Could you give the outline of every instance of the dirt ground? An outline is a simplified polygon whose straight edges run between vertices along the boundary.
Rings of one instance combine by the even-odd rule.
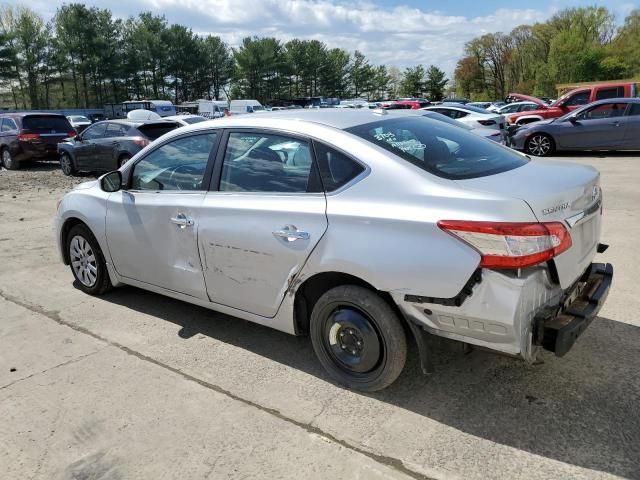
[[[0,470],[2,479],[94,479],[297,478],[597,479],[640,478],[640,302],[636,282],[640,275],[640,188],[640,155],[561,156],[562,161],[592,164],[601,170],[605,212],[602,241],[611,247],[597,259],[615,264],[614,284],[604,309],[565,358],[544,355],[541,365],[528,366],[517,360],[477,350],[467,354],[447,344],[439,345],[436,373],[427,377],[420,374],[415,350],[399,380],[386,391],[366,395],[342,389],[329,380],[316,359],[308,338],[295,337],[131,287],[119,288],[102,297],[88,297],[74,287],[70,270],[60,263],[55,247],[52,223],[57,201],[73,185],[96,177],[64,177],[55,163],[33,165],[22,171],[0,171]]]

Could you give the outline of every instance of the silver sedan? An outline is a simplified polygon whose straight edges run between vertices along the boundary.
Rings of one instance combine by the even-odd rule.
[[[552,155],[556,151],[569,150],[640,150],[640,98],[621,98],[596,101],[557,119],[534,122],[524,125],[517,129],[510,139],[512,146],[531,155],[542,156]]]
[[[70,266],[79,289],[96,296],[125,283],[297,335],[308,334],[321,364],[338,383],[368,392],[389,386],[404,369],[409,338],[417,343],[423,372],[433,371],[427,335],[437,335],[533,360],[541,347],[564,356],[606,299],[613,273],[611,265],[592,263],[596,252],[607,248],[600,244],[601,200],[598,171],[590,167],[535,160],[461,129],[423,116],[372,110],[326,110],[230,117],[184,127],[161,137],[117,170],[78,187],[62,198],[57,211],[57,239],[63,262]]]

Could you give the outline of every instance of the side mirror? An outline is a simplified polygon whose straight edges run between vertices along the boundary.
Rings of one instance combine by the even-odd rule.
[[[104,175],[99,178],[100,188],[104,191],[110,193],[118,191],[122,188],[122,175],[120,171],[116,170],[108,173]]]
[[[79,134],[72,138],[75,140],[73,141],[77,141],[81,142],[82,140],[82,138],[80,134]]]
[[[573,114],[569,116],[568,119],[571,123],[576,123],[578,120],[577,114]]]

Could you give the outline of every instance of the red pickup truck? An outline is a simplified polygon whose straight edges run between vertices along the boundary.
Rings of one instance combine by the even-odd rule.
[[[627,82],[608,82],[578,88],[570,91],[561,97],[550,105],[545,104],[542,100],[529,96],[510,92],[509,97],[516,101],[527,101],[535,103],[539,105],[540,109],[516,113],[507,116],[506,119],[507,124],[516,124],[520,125],[546,119],[558,118],[579,107],[597,100],[612,98],[634,97],[638,96],[638,84]]]

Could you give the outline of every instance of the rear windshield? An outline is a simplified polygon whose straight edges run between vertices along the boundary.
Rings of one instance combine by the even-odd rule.
[[[186,117],[182,118],[182,120],[189,124],[193,124],[205,121],[207,120],[206,118],[199,116],[194,116],[190,117]]]
[[[420,116],[402,118],[386,119],[345,129],[347,131],[387,150],[419,167],[424,170],[444,178],[456,180],[473,178],[491,175],[514,169],[526,164],[527,158],[507,148],[456,127]]]
[[[38,132],[68,132],[73,129],[66,118],[61,116],[27,116],[22,119],[23,129]]]
[[[135,135],[141,134],[145,137],[152,141],[173,130],[180,126],[178,123],[165,121],[160,123],[145,124],[137,127],[137,133],[135,128],[129,133]]]
[[[75,122],[89,122],[89,120],[87,117],[81,116],[71,116],[70,119]]]

